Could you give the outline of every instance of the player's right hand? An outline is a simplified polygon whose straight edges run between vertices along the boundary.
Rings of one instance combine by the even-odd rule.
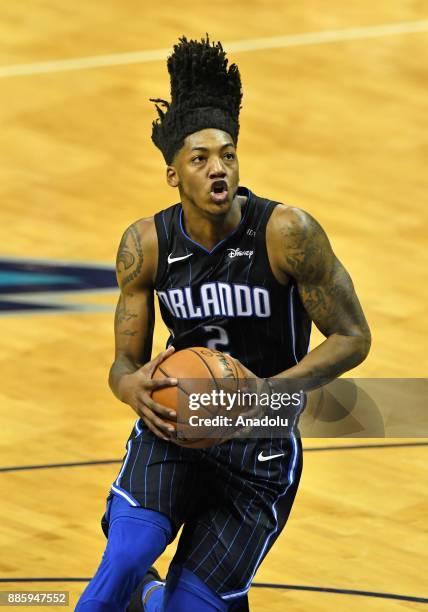
[[[157,389],[170,386],[175,386],[178,382],[176,378],[168,378],[157,380],[152,379],[153,374],[158,365],[174,352],[174,347],[169,347],[168,349],[160,353],[152,360],[131,374],[124,374],[120,380],[119,387],[120,400],[131,406],[134,410],[142,419],[148,428],[156,435],[165,440],[171,440],[172,434],[175,434],[175,428],[170,424],[164,421],[161,417],[167,418],[171,420],[176,418],[176,413],[172,410],[154,401],[151,396],[152,392]]]

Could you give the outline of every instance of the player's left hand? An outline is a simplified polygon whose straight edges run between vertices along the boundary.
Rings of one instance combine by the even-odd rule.
[[[238,360],[234,359],[239,371],[241,384],[240,385],[241,390],[247,392],[259,393],[265,387],[266,383],[264,378],[260,378],[245,366]]]

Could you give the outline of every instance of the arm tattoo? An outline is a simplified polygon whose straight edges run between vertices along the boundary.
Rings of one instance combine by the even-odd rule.
[[[128,270],[136,263],[135,269],[127,274],[122,281],[122,285],[124,286],[136,278],[137,278],[141,270],[144,259],[143,254],[140,235],[137,229],[132,225],[125,233],[120,244],[117,257],[116,264],[118,272]],[[131,250],[135,251],[137,256],[137,262],[134,255]]]
[[[118,271],[123,271],[128,269],[132,266],[135,261],[134,255],[128,250],[127,244],[128,234],[128,230],[123,236],[120,243],[117,256],[116,263],[116,267]]]
[[[121,295],[116,312],[116,321],[119,326],[122,322],[127,322],[138,317],[137,313],[133,312],[127,308],[126,303],[126,297]],[[132,295],[130,293],[130,298]]]
[[[126,295],[121,295],[117,306],[115,318],[117,327],[123,323],[131,321],[133,319],[138,318],[138,314],[128,309],[126,302]],[[128,294],[128,297],[133,297],[133,294]]]
[[[303,224],[292,224],[286,230],[284,234],[286,249],[286,260],[291,275],[296,279],[300,296],[304,306],[309,315],[323,333],[328,336],[334,333],[350,336],[368,332],[368,327],[353,286],[352,280],[346,270],[334,254],[323,230],[309,214],[304,220]]]
[[[143,362],[145,363],[149,361],[151,356],[153,341],[153,335],[155,319],[155,314],[153,298],[148,296],[147,295],[145,305],[147,316],[147,334],[142,348]]]
[[[133,337],[140,338],[138,346],[138,357],[136,362],[138,367],[150,360],[152,348],[153,334],[155,318],[155,313],[153,301],[153,296],[147,295],[134,306],[138,312],[129,307],[129,298],[136,297],[132,292],[125,294],[121,294],[116,310],[115,321],[115,329],[116,337]]]
[[[314,279],[319,275],[319,267],[318,263],[326,257],[329,244],[324,232],[316,221],[312,217],[308,216],[305,228],[292,226],[286,229],[284,233],[285,242],[287,250],[286,260],[288,265],[293,272],[293,276],[298,280],[302,275],[306,281]]]
[[[305,307],[312,320],[320,327],[321,331],[327,335],[335,333],[348,336],[357,335],[368,329],[364,316],[355,293],[351,278],[339,261],[335,260],[332,270],[323,283],[317,286],[311,283],[299,283],[299,293]]]

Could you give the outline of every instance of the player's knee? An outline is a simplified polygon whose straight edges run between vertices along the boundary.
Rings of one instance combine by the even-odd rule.
[[[125,518],[121,518],[116,520],[110,528],[108,545],[106,552],[109,556],[122,575],[140,574],[144,574],[147,569],[162,553],[166,547],[168,540],[166,532],[155,524],[151,525],[139,521],[135,521]]]
[[[186,612],[192,608],[201,612],[248,612],[248,601],[246,596],[237,599],[232,602],[224,600],[194,573],[187,569],[177,564],[173,564],[170,568],[168,575],[164,602],[166,612]]]

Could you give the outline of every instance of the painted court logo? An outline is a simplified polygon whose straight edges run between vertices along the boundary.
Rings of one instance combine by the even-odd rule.
[[[0,258],[0,314],[16,314],[52,312],[87,311],[111,311],[111,306],[91,303],[79,303],[79,297],[84,294],[117,291],[117,284],[114,266],[98,264],[87,264],[83,263],[5,258]]]

